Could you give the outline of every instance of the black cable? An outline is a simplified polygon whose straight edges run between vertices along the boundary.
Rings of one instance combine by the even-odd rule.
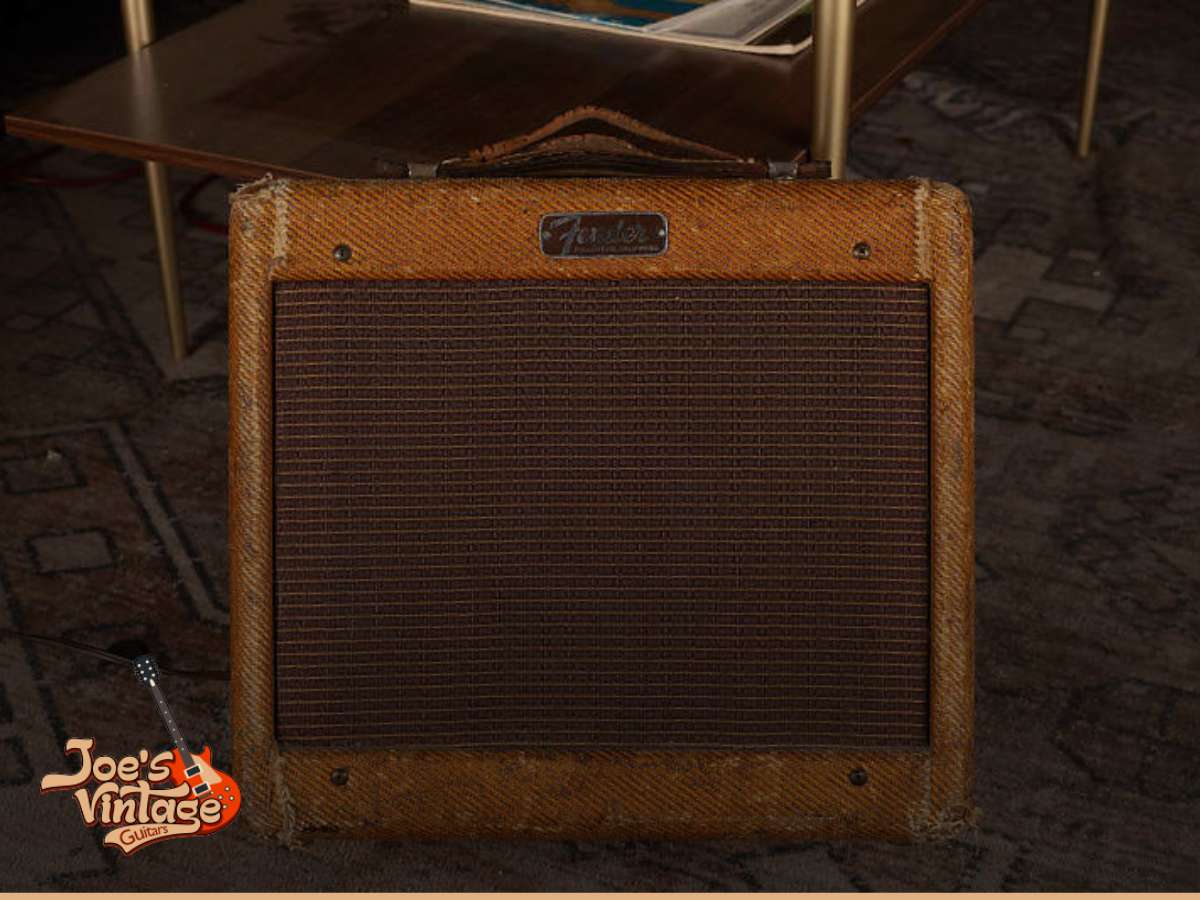
[[[132,659],[103,649],[64,638],[52,637],[23,632],[0,626],[0,636],[32,641],[52,646],[60,647],[96,657],[105,661],[127,667],[132,666]],[[160,665],[159,669],[162,673],[193,680],[228,681],[229,677],[228,672],[213,670],[187,670],[168,668]]]
[[[38,186],[61,188],[89,188],[126,181],[138,176],[142,170],[141,166],[133,165],[114,172],[92,177],[56,177],[26,174],[25,170],[40,161],[61,152],[64,148],[60,146],[54,146],[36,151],[9,163],[0,165],[0,182],[15,182]]]
[[[209,175],[196,182],[179,198],[178,207],[182,217],[187,225],[228,238],[228,223],[218,222],[208,219],[205,215],[195,208],[195,201],[200,192],[210,184],[218,179],[218,175]]]

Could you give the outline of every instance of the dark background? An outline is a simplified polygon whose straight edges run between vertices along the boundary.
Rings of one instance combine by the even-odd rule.
[[[852,135],[851,166],[862,177],[930,176],[962,186],[974,205],[977,266],[978,667],[977,798],[983,812],[979,829],[944,845],[734,843],[317,843],[291,850],[265,844],[237,826],[207,841],[173,841],[126,859],[100,847],[67,796],[38,796],[40,775],[65,767],[65,737],[91,735],[112,753],[163,741],[150,701],[124,671],[97,660],[27,643],[0,640],[0,885],[11,888],[102,889],[1195,889],[1200,883],[1200,489],[1200,32],[1188,3],[1115,0],[1093,158],[1078,162],[1071,149],[1090,3],[993,0],[869,113]],[[0,624],[122,650],[148,647],[168,666],[225,669],[225,245],[220,235],[181,224],[180,263],[197,347],[183,368],[164,367],[153,238],[142,182],[126,161],[70,151],[15,169],[37,146],[7,137],[0,152]],[[21,1],[0,6],[0,106],[74,77],[123,52],[118,3]],[[214,745],[219,765],[229,765],[225,684],[175,677],[164,688],[188,737]],[[227,183],[180,172],[174,185],[206,219],[223,222]],[[217,0],[156,3],[161,35],[223,8]],[[334,0],[296,0],[316,13]]]

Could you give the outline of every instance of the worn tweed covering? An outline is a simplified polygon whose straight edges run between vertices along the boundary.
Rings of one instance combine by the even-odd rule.
[[[230,516],[231,690],[235,774],[243,790],[242,822],[287,842],[324,834],[427,838],[473,836],[596,839],[733,837],[926,839],[954,834],[973,821],[971,750],[973,738],[973,473],[970,213],[961,192],[925,181],[871,182],[567,179],[429,181],[341,182],[267,180],[239,191],[232,208],[230,271]],[[919,747],[660,748],[333,746],[279,740],[278,715],[275,529],[276,287],[307,282],[432,280],[479,283],[500,278],[529,281],[730,281],[926,286],[929,306],[929,546],[928,743]],[[539,249],[537,223],[547,211],[656,210],[670,221],[670,249],[659,257],[550,260]],[[354,251],[348,260],[334,250],[342,244]],[[851,253],[862,242],[871,254]]]
[[[772,282],[314,282],[281,284],[275,289],[275,534],[277,729],[280,740],[307,746],[746,748],[910,748],[928,745],[929,537],[929,304],[925,286]]]

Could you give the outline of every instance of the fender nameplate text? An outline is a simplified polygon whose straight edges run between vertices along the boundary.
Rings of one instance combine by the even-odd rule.
[[[668,245],[668,223],[665,215],[651,212],[565,212],[548,214],[541,217],[539,231],[541,250],[548,256],[562,258],[580,257],[657,256],[665,252]]]

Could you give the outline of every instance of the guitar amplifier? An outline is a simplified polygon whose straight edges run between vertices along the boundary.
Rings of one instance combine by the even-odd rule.
[[[289,842],[320,834],[405,837],[518,836],[591,839],[748,837],[932,839],[970,825],[973,688],[973,480],[971,235],[968,203],[956,189],[927,181],[837,182],[808,177],[812,167],[756,165],[679,144],[687,158],[640,150],[612,135],[533,140],[441,166],[435,177],[356,182],[264,180],[237,193],[231,214],[230,411],[233,760],[250,826]]]

